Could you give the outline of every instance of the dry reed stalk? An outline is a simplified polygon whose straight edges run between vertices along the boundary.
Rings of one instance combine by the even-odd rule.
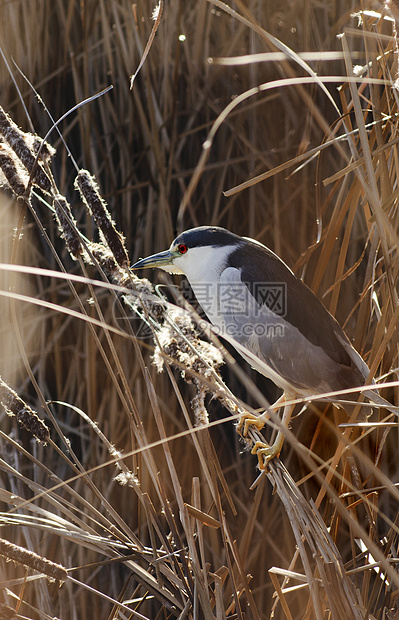
[[[13,469],[5,454],[1,474],[15,493],[3,496],[13,509],[19,497],[13,540],[23,531],[33,544],[47,545],[66,536],[69,544],[62,549],[65,566],[97,565],[95,595],[84,588],[84,578],[73,585],[73,607],[84,618],[86,606],[104,614],[101,591],[113,594],[115,608],[131,594],[147,618],[166,613],[187,618],[202,613],[207,617],[250,616],[305,617],[312,613],[342,617],[356,603],[372,617],[394,615],[396,577],[391,565],[398,537],[394,459],[397,444],[389,427],[367,429],[361,437],[349,430],[342,435],[314,406],[295,423],[295,436],[289,432],[283,461],[298,479],[294,484],[277,461],[271,473],[279,494],[271,498],[262,480],[252,498],[247,492],[254,462],[230,448],[234,441],[212,426],[213,403],[204,398],[204,389],[217,394],[235,414],[247,398],[260,407],[265,399],[244,373],[229,377],[230,394],[217,377],[218,355],[200,341],[188,316],[175,310],[169,324],[167,306],[147,281],[139,281],[123,270],[129,250],[135,258],[169,246],[181,196],[187,192],[180,224],[222,224],[265,241],[301,270],[316,291],[327,291],[326,304],[334,311],[379,376],[396,379],[397,355],[395,292],[397,277],[397,213],[396,94],[387,84],[396,74],[390,51],[394,46],[388,22],[363,12],[362,32],[347,14],[340,17],[350,44],[344,49],[348,76],[352,77],[352,47],[358,60],[364,46],[363,75],[384,79],[380,86],[348,85],[335,100],[344,116],[340,121],[332,105],[306,86],[282,86],[269,97],[243,103],[223,120],[193,194],[187,183],[197,165],[203,142],[214,120],[237,95],[259,84],[301,74],[290,61],[231,69],[206,63],[206,58],[264,51],[269,29],[293,49],[319,49],[335,40],[328,28],[330,15],[311,2],[275,8],[256,1],[250,9],[238,2],[236,14],[227,18],[219,2],[184,4],[171,0],[130,96],[105,97],[64,123],[63,134],[80,152],[85,167],[93,172],[127,241],[125,249],[108,215],[105,228],[117,242],[117,258],[104,243],[93,243],[92,217],[70,198],[72,172],[61,148],[54,169],[61,188],[51,187],[55,210],[70,252],[79,261],[69,262],[48,210],[26,191],[40,168],[50,179],[48,161],[24,164],[5,141],[1,146],[10,184],[27,203],[53,255],[32,254],[33,265],[93,271],[94,265],[124,287],[125,311],[116,295],[84,283],[56,284],[37,275],[38,296],[85,315],[85,321],[50,310],[39,356],[31,362],[41,401],[52,400],[60,423],[54,430],[66,447],[70,441],[74,463],[50,443],[38,459],[5,434],[1,436],[17,465]],[[35,14],[43,25],[41,41],[21,6],[7,6],[5,15],[27,30],[15,46],[11,27],[4,40],[10,53],[60,113],[106,83],[125,84],[138,65],[151,28],[149,3],[86,3],[79,14],[73,2],[58,2],[52,21],[39,5]],[[134,343],[130,322],[133,306],[154,330],[164,373],[145,369],[149,339]],[[63,587],[55,597],[44,585],[29,583],[24,592],[25,601],[41,600],[50,614],[64,615],[71,602]],[[211,411],[210,427],[193,427],[185,402],[193,399],[203,421]],[[339,61],[311,65],[318,74],[344,75],[344,65]],[[263,180],[224,202],[220,190],[243,187],[250,173]],[[305,578],[303,588],[291,588],[285,567]],[[41,519],[27,520],[24,513],[38,512],[52,525],[44,539]],[[107,475],[108,467],[117,467],[124,487],[114,484]],[[18,474],[18,460],[26,458],[35,473]],[[37,132],[44,136],[43,113],[34,113]],[[305,162],[306,166],[283,180],[280,173]],[[273,565],[278,603],[266,573]],[[349,468],[344,456],[350,449],[357,463]],[[109,580],[100,564],[104,555],[109,559]],[[204,514],[222,525],[216,529],[207,525]],[[388,393],[391,402],[398,403],[398,387]],[[362,538],[368,551],[356,551],[357,539]],[[49,490],[50,475],[56,476],[57,489]],[[40,50],[43,56],[37,64],[31,50]],[[332,179],[326,198],[320,188]],[[171,369],[193,384],[188,388]],[[304,499],[318,496],[316,508]],[[37,152],[25,134],[31,156]],[[312,185],[318,179],[318,204]],[[171,345],[167,355],[160,355],[161,347]],[[371,567],[378,559],[380,575]],[[33,108],[24,86],[24,100]]]

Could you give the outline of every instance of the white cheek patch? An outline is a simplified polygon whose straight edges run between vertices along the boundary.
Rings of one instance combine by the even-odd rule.
[[[213,283],[219,280],[220,274],[224,270],[228,256],[234,248],[234,246],[225,246],[221,247],[209,246],[197,247],[189,248],[185,254],[178,256],[174,259],[174,266],[178,266],[188,279],[190,284],[197,283]]]

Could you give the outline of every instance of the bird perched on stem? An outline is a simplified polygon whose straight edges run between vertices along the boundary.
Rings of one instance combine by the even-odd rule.
[[[368,366],[354,348],[338,323],[313,293],[276,254],[262,244],[252,239],[241,237],[223,228],[203,226],[182,232],[172,243],[169,249],[138,261],[132,268],[158,267],[170,273],[185,275],[198,301],[219,335],[227,336],[238,344],[237,350],[257,371],[269,378],[284,391],[278,402],[283,409],[282,426],[288,426],[294,406],[287,402],[297,397],[306,397],[354,388],[365,385],[369,374]],[[251,453],[257,454],[261,468],[281,452],[285,432],[281,428],[273,444],[256,443]],[[268,417],[267,411],[261,417],[248,414],[239,422],[238,429],[245,437],[251,424],[261,429]],[[345,400],[356,402],[360,392],[345,393]],[[376,402],[383,400],[370,389],[363,393]]]

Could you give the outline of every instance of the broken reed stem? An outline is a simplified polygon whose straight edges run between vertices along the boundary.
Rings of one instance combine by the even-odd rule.
[[[28,431],[40,442],[45,443],[50,440],[50,434],[49,429],[44,422],[40,419],[35,411],[20,398],[14,390],[12,390],[0,377],[0,402],[9,416],[15,416],[20,425]]]
[[[23,565],[45,575],[50,581],[58,581],[60,586],[68,579],[67,570],[61,565],[55,563],[23,547],[18,546],[0,537],[0,555],[6,558],[7,561],[13,561],[18,564]]]

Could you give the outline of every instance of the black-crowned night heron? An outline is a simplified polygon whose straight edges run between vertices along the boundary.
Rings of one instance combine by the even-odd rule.
[[[222,228],[204,226],[185,231],[174,240],[169,249],[138,261],[132,268],[158,267],[170,273],[185,275],[205,313],[220,335],[227,335],[240,345],[238,351],[254,368],[277,384],[284,391],[281,402],[297,397],[306,397],[363,386],[369,374],[367,365],[353,347],[338,323],[312,292],[277,255],[257,241],[238,236]],[[284,435],[280,430],[273,445],[256,444],[252,452],[257,454],[261,467],[281,452]],[[267,412],[262,416],[248,416],[238,425],[245,437],[251,423],[262,429],[267,418]],[[284,408],[282,423],[288,425],[293,408],[287,404]],[[345,399],[356,401],[359,393],[345,394]]]

